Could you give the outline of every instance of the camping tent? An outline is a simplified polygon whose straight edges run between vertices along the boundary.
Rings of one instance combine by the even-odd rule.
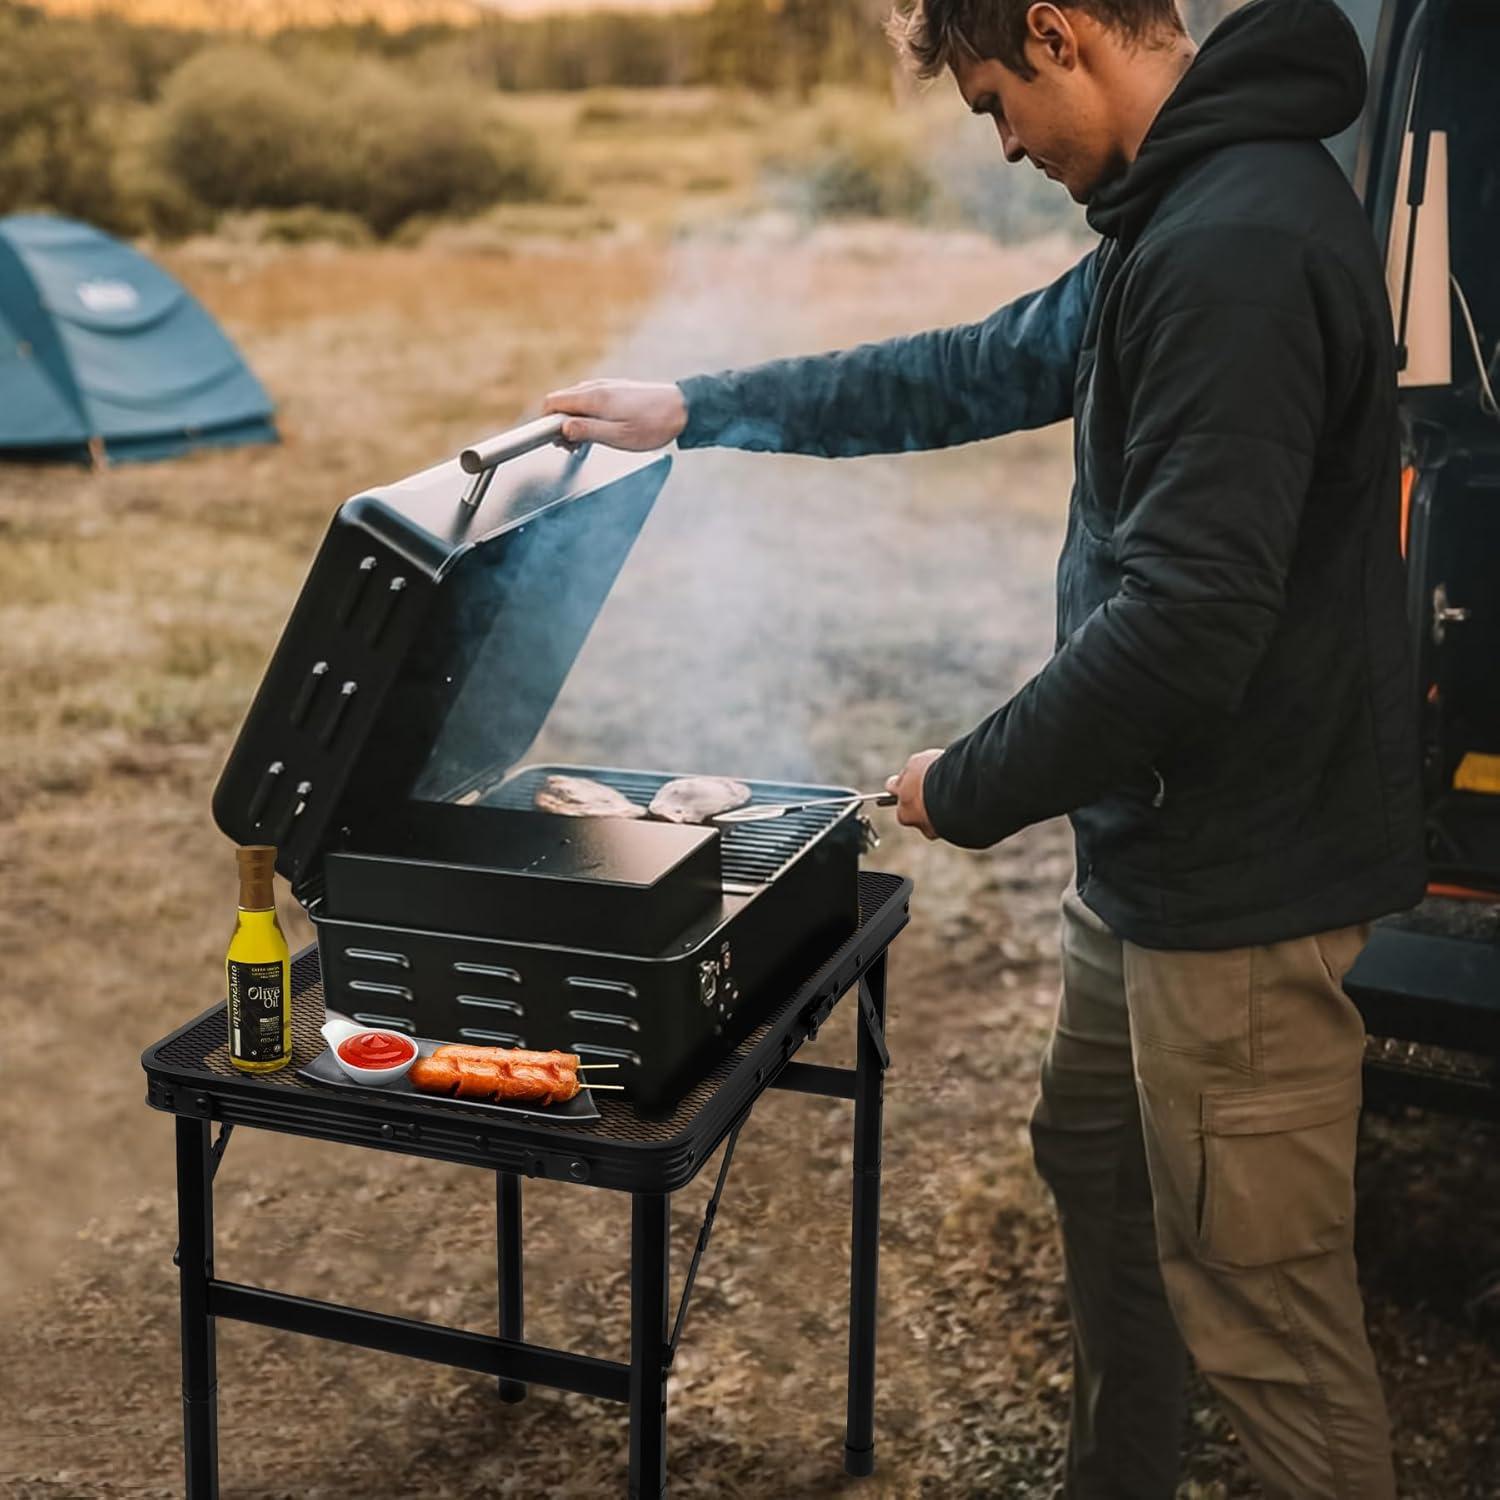
[[[0,457],[151,459],[199,447],[276,441],[272,403],[217,323],[173,277],[130,247],[83,223],[42,215],[0,217]]]

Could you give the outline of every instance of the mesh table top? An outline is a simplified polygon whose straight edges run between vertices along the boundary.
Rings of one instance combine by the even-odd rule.
[[[690,1179],[728,1128],[740,1117],[846,990],[879,958],[906,922],[911,882],[893,875],[863,871],[859,878],[861,926],[821,968],[680,1099],[671,1113],[647,1115],[609,1094],[595,1094],[600,1119],[551,1122],[462,1109],[462,1105],[324,1087],[297,1076],[323,1049],[324,999],[316,947],[309,947],[293,959],[293,1058],[287,1068],[265,1075],[242,1075],[228,1062],[225,1005],[221,1002],[145,1051],[142,1061],[148,1077],[148,1102],[162,1110],[513,1170],[638,1191],[668,1190]]]

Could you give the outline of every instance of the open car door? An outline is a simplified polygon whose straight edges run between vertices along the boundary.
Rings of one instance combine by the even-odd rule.
[[[1366,113],[1357,127],[1331,144],[1360,192],[1386,259],[1398,351],[1404,464],[1401,542],[1408,562],[1408,604],[1422,727],[1430,893],[1415,912],[1383,921],[1346,982],[1372,1032],[1369,1094],[1500,1117],[1500,644],[1500,412],[1494,392],[1500,373],[1500,107],[1500,5],[1493,0],[1343,0],[1367,47],[1372,76]]]

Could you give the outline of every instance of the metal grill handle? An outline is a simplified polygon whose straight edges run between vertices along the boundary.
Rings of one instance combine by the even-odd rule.
[[[490,437],[462,451],[458,460],[465,473],[477,475],[546,445],[557,442],[561,438],[565,419],[562,414],[553,414]]]

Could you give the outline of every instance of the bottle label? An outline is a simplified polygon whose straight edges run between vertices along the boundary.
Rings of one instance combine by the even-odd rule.
[[[284,1018],[289,1002],[285,990],[282,962],[254,963],[230,960],[227,964],[230,1043],[231,1055],[245,1062],[276,1062],[285,1056],[283,1045]]]

